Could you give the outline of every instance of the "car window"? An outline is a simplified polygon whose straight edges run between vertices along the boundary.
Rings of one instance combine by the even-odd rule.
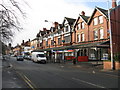
[[[43,54],[37,54],[37,57],[45,57],[45,55]]]

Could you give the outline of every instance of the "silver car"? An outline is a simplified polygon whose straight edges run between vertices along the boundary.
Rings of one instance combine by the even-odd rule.
[[[18,56],[17,57],[17,61],[23,61],[24,59],[25,58],[21,55],[20,55]]]

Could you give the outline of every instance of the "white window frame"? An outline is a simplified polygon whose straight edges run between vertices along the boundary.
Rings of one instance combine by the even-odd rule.
[[[93,20],[93,24],[96,25],[98,25],[98,18],[96,16]]]
[[[81,23],[78,23],[77,29],[79,29],[77,30],[81,29]]]
[[[85,23],[83,22],[81,22],[81,28],[84,29],[85,27]]]
[[[81,33],[81,41],[85,41],[85,34],[83,33]]]
[[[103,16],[99,16],[98,19],[99,17],[99,24],[102,24],[103,22]]]
[[[98,40],[98,30],[94,30],[96,31],[93,31],[94,35],[94,40]]]
[[[78,40],[76,41],[80,42],[81,41],[80,34],[77,34],[77,38]]]
[[[100,39],[103,39],[104,37],[104,31],[102,27],[99,31],[100,31]]]

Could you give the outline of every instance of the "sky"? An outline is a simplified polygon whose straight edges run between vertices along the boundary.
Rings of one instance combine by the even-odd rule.
[[[72,18],[77,19],[81,11],[85,11],[85,15],[90,17],[96,5],[97,6],[106,9],[108,9],[107,2],[108,4],[108,0],[25,0],[28,4],[27,6],[23,5],[22,8],[26,13],[26,17],[23,21],[22,19],[21,21],[23,28],[24,29],[20,31],[15,33],[15,35],[13,39],[12,46],[16,46],[17,44],[21,44],[23,39],[25,42],[29,40],[27,39],[33,40],[36,36],[37,33],[44,28],[50,29],[50,26],[51,28],[53,22],[63,23],[64,17],[68,17]],[[109,0],[109,9],[111,6],[111,0]],[[47,20],[50,22],[45,22],[43,21]],[[16,0],[19,1],[21,0]]]

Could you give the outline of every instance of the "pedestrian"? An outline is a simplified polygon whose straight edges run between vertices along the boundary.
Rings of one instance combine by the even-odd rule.
[[[75,66],[76,62],[76,58],[73,58],[73,63]]]

